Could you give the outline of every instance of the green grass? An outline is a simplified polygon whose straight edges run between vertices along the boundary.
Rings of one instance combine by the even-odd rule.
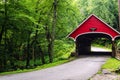
[[[42,65],[37,67],[33,69],[29,69],[19,70],[7,72],[4,72],[0,73],[0,75],[5,75],[14,74],[26,72],[31,72],[32,71],[39,70],[52,67],[62,64],[63,64],[75,59],[76,58],[69,58],[71,59],[62,60],[55,62],[47,64]]]
[[[111,59],[108,59],[106,63],[102,65],[102,69],[108,69],[112,71],[113,71],[117,70],[120,66],[120,60],[113,58],[109,58]]]

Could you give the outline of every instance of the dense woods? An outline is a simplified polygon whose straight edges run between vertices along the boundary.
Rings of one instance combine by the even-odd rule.
[[[117,0],[0,0],[0,72],[27,68],[33,68],[47,63],[51,63],[54,61],[60,60],[61,59],[68,58],[70,52],[74,50],[73,47],[74,45],[72,41],[65,37],[74,29],[87,17],[91,14],[95,14],[106,22],[113,27],[118,30],[118,18],[118,5]]]

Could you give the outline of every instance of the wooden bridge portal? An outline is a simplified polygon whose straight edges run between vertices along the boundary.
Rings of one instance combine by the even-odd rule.
[[[72,32],[67,36],[71,38],[75,41],[76,45],[76,53],[79,55],[86,54],[90,54],[91,50],[91,43],[94,39],[99,38],[106,38],[110,40],[112,45],[112,57],[115,57],[116,52],[115,49],[115,44],[114,42],[117,37],[120,37],[120,33],[114,29],[109,25],[93,14],[91,15],[84,21]]]

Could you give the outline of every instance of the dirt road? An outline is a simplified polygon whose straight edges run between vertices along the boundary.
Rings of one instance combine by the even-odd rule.
[[[108,58],[107,56],[82,56],[82,57],[78,59],[62,65],[54,67],[41,70],[37,71],[30,72],[26,73],[16,74],[12,75],[0,76],[0,80],[88,80],[89,78],[90,77],[94,75],[100,68],[101,66]]]

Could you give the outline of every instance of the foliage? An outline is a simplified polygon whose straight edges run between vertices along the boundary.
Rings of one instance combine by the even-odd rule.
[[[56,40],[55,43],[55,51],[53,52],[58,53],[53,56],[58,58],[59,57],[65,56],[66,54],[66,57],[70,57],[69,56],[71,51],[72,52],[74,50],[74,46],[64,42],[66,41],[64,40]],[[67,55],[68,55],[68,56],[67,56]]]
[[[111,49],[112,45],[110,40],[105,38],[97,38],[92,41],[92,46],[103,47],[107,47],[105,48]]]

